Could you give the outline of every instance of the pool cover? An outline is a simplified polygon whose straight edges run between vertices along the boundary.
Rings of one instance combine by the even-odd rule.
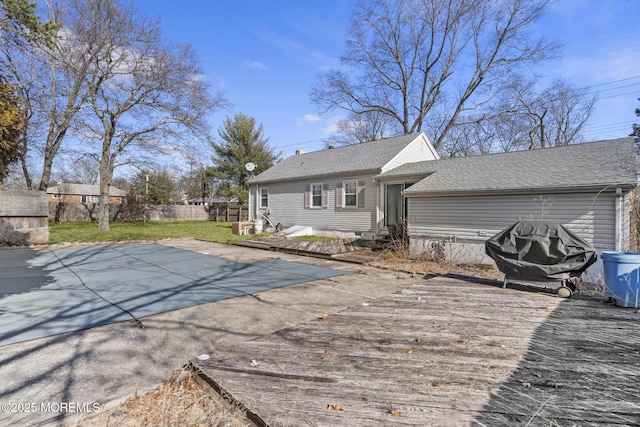
[[[50,251],[17,250],[0,252],[0,346],[42,337],[133,319],[205,303],[345,274],[343,271],[275,259],[245,263],[156,244],[135,244],[99,247],[69,248]]]

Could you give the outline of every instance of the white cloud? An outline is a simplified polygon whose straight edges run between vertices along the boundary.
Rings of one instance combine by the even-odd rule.
[[[313,114],[305,114],[302,118],[298,118],[296,122],[298,126],[302,127],[308,124],[311,124],[316,123],[322,120],[322,119],[319,115]]]
[[[591,84],[614,81],[638,75],[636,64],[640,61],[640,51],[634,46],[629,46],[619,45],[616,49],[606,48],[600,49],[589,56],[569,56],[563,61],[562,70],[562,74],[575,78],[582,76],[586,77]]]
[[[326,125],[322,130],[322,132],[326,135],[330,136],[338,132],[338,123],[345,119],[345,116],[339,115],[329,117],[326,121]]]
[[[244,65],[249,68],[252,69],[258,70],[262,70],[266,69],[266,66],[262,63],[258,61],[244,61]]]
[[[325,71],[332,68],[336,68],[339,64],[339,60],[336,55],[325,53],[314,46],[310,43],[305,44],[301,42],[293,37],[279,34],[267,28],[256,29],[256,35],[263,41],[281,50],[299,62],[312,65],[319,70]]]

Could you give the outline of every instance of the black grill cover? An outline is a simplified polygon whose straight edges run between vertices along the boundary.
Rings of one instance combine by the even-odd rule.
[[[597,260],[596,252],[592,245],[560,224],[535,221],[520,221],[508,227],[485,242],[485,253],[494,259],[500,271],[510,278],[525,280],[563,280],[579,276],[591,265]]]

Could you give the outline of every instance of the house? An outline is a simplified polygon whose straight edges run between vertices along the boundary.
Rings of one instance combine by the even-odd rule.
[[[47,194],[49,202],[54,203],[77,203],[84,204],[99,203],[100,199],[100,187],[97,185],[58,183],[58,185],[47,188]],[[111,186],[109,190],[109,204],[121,204],[125,202],[126,192],[115,187]]]
[[[384,139],[372,142],[294,155],[283,160],[249,181],[249,220],[260,219],[268,212],[271,223],[286,226],[303,225],[318,229],[371,234],[386,232],[388,227],[400,224],[402,217],[398,213],[403,184],[388,187],[376,181],[375,177],[409,162],[430,161],[440,158],[424,133]],[[383,190],[389,192],[388,209],[384,204],[387,199]]]
[[[484,241],[519,219],[540,219],[562,223],[592,243],[598,251],[629,249],[630,191],[636,184],[636,159],[632,137],[551,148],[456,158],[440,159],[427,137],[422,133],[291,156],[250,180],[249,219],[259,219],[268,212],[271,223],[286,226],[303,225],[325,230],[351,231],[368,239],[396,232],[406,223],[412,253],[439,250],[455,261],[489,261],[484,252]]]
[[[412,253],[419,253],[437,248],[444,251],[449,259],[458,261],[491,262],[484,252],[485,240],[520,219],[536,219],[561,223],[587,240],[600,252],[606,250],[624,251],[629,249],[630,233],[630,190],[636,186],[636,159],[632,137],[551,148],[446,159],[436,161],[406,164],[375,177],[381,183],[397,180],[418,181],[401,194],[407,203],[408,233]]]

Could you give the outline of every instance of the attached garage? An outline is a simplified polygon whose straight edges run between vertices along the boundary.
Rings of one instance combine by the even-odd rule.
[[[606,250],[628,251],[630,223],[629,191],[636,186],[636,159],[632,137],[552,148],[448,159],[401,166],[377,177],[381,182],[422,177],[417,183],[405,189],[402,193],[407,202],[407,228],[412,253],[417,255],[436,250],[453,261],[468,262],[492,262],[484,253],[485,240],[515,222],[521,220],[541,220],[561,223],[594,245],[599,252]]]
[[[409,198],[409,208],[410,216],[408,222],[412,253],[419,253],[429,249],[434,242],[448,247],[449,257],[461,261],[491,262],[491,259],[484,254],[484,241],[518,220],[541,220],[564,224],[572,231],[584,238],[600,251],[627,247],[629,238],[628,225],[620,230],[620,235],[616,231],[616,203],[622,203],[628,212],[628,193],[624,194],[623,200],[617,199],[615,192],[597,193],[544,193],[500,195],[473,195],[465,197],[423,197]]]

